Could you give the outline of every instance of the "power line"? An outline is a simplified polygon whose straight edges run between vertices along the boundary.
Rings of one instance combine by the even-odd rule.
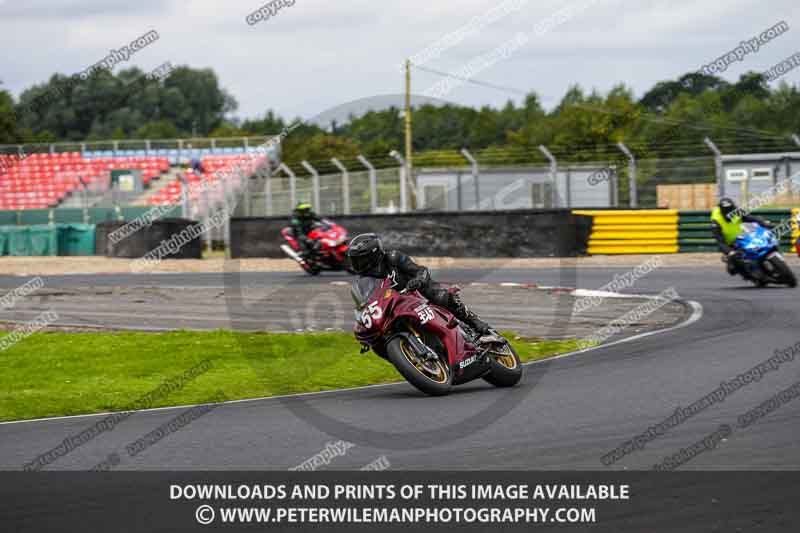
[[[643,113],[638,116],[644,120],[674,125],[681,125],[689,128],[703,130],[710,130],[717,129],[728,130],[745,134],[769,138],[786,140],[785,137],[777,135],[773,132],[769,132],[752,128],[740,128],[715,124],[705,125],[699,125],[680,120],[663,117],[656,117],[652,116],[648,113]],[[430,68],[412,64],[414,68],[437,75],[457,79],[469,83],[502,91],[520,95],[526,96],[530,93],[517,88],[504,86],[479,80],[472,78],[468,78]],[[621,115],[622,113],[587,104],[575,103],[574,106],[589,110],[611,114]]]
[[[777,139],[786,139],[786,136],[779,136],[772,132],[768,132],[750,128],[740,128],[718,125],[719,124],[699,125],[676,119],[672,119],[665,117],[652,116],[648,113],[643,113],[638,116],[643,120],[674,125],[680,125],[694,129],[710,130],[715,129],[729,130],[742,133]],[[577,103],[573,106],[602,113],[620,115],[623,113],[591,105]]]
[[[441,76],[460,80],[466,83],[471,83],[475,85],[486,87],[501,91],[508,92],[524,96],[527,96],[528,92],[515,88],[503,86],[470,78],[463,77],[455,74],[445,72],[430,68],[412,64],[413,68]]]

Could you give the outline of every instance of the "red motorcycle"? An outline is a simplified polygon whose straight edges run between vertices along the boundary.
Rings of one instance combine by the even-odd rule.
[[[392,363],[406,380],[422,392],[436,396],[448,394],[452,386],[459,385],[480,378],[497,387],[512,387],[522,379],[523,368],[518,355],[508,341],[494,331],[489,335],[477,339],[477,334],[448,311],[431,303],[417,291],[398,291],[393,288],[394,282],[391,278],[382,279],[363,277],[353,282],[351,292],[356,305],[354,335],[362,345],[362,353],[372,349],[376,354]]]
[[[348,248],[349,239],[347,229],[324,219],[319,223],[317,223],[308,236],[311,240],[318,242],[316,252],[309,257],[304,256],[304,251],[293,235],[291,228],[287,227],[282,229],[281,234],[288,243],[281,245],[281,250],[288,256],[296,261],[308,274],[317,275],[322,270],[349,270],[349,264],[345,254]]]

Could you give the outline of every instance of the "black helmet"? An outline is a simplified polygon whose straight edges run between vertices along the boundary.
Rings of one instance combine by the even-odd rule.
[[[718,206],[722,214],[727,221],[732,221],[734,212],[737,210],[737,206],[733,200],[727,197],[724,197],[719,200]]]
[[[356,236],[349,244],[347,254],[350,260],[350,266],[355,273],[362,274],[376,267],[382,259],[384,254],[384,250],[380,238],[374,233],[367,233]]]

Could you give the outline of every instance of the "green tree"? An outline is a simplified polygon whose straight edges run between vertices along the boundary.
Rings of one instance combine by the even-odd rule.
[[[149,122],[139,127],[135,133],[135,137],[141,139],[167,139],[179,137],[179,131],[173,123],[167,120],[160,120],[155,122]]]
[[[21,141],[17,126],[16,117],[14,113],[14,104],[13,99],[9,93],[4,90],[0,90],[0,144],[11,144]]]
[[[250,134],[264,136],[279,134],[287,125],[282,118],[278,116],[274,111],[270,109],[265,113],[264,118],[252,120],[246,120],[241,124],[241,129],[250,133]]]

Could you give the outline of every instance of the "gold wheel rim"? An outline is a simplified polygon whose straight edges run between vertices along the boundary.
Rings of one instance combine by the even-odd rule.
[[[491,350],[490,354],[491,353],[495,355],[495,360],[503,366],[511,370],[516,369],[518,364],[516,358],[507,345],[504,345],[502,351],[495,350]]]
[[[415,357],[408,344],[408,340],[402,339],[400,345],[401,351],[406,359],[415,367],[417,371],[430,380],[440,384],[446,384],[448,375],[447,371],[442,362],[437,358],[435,362],[435,369],[430,368],[421,362]]]

